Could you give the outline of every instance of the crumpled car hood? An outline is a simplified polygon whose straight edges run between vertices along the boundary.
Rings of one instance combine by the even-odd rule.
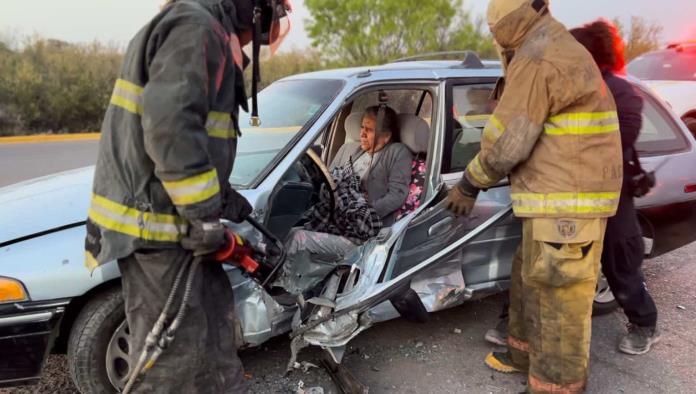
[[[60,227],[82,222],[86,220],[91,193],[94,167],[90,166],[34,179],[5,187],[0,189],[0,243],[3,243]]]

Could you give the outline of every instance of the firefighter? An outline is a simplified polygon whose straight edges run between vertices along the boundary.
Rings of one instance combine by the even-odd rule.
[[[511,197],[515,215],[522,219],[523,239],[513,263],[510,294],[508,353],[489,353],[484,363],[500,372],[523,372],[528,374],[528,391],[532,393],[576,393],[584,391],[587,379],[592,308],[607,218],[614,215],[618,204],[622,180],[621,142],[615,104],[592,57],[549,12],[548,0],[491,0],[488,9],[488,23],[501,56],[505,73],[505,80],[498,104],[483,133],[480,153],[469,164],[462,179],[449,193],[448,204],[453,213],[468,215],[472,210],[479,191],[490,188],[508,175],[511,185]]]
[[[174,0],[166,3],[161,10],[130,42],[103,124],[87,225],[86,264],[91,271],[103,264],[117,259],[122,278],[123,294],[130,337],[129,349],[131,369],[143,348],[146,337],[162,310],[179,268],[193,260],[193,256],[207,256],[224,245],[224,229],[220,219],[242,222],[251,212],[251,206],[228,182],[234,161],[239,133],[238,110],[247,108],[242,71],[247,61],[241,49],[253,36],[255,55],[260,44],[275,44],[285,33],[278,28],[288,10],[288,4],[279,0]],[[242,367],[236,351],[234,302],[230,283],[221,265],[204,260],[194,277],[187,313],[177,332],[176,339],[135,387],[136,392],[237,393],[246,391]],[[80,391],[91,392],[92,387],[79,387]]]

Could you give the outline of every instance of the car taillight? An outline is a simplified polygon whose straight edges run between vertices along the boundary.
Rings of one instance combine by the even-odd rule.
[[[692,184],[690,185],[686,185],[684,188],[684,192],[687,193],[695,193],[696,191],[696,184]]]

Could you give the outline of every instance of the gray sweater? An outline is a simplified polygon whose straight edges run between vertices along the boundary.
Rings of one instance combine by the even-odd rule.
[[[363,189],[368,193],[368,201],[375,210],[382,220],[384,226],[389,226],[394,223],[397,210],[402,207],[408,195],[411,178],[412,152],[402,143],[389,143],[376,157],[371,170],[367,179],[362,179]],[[359,143],[346,143],[340,149],[330,165],[331,169],[348,163],[351,156],[354,163],[364,152],[361,148]]]

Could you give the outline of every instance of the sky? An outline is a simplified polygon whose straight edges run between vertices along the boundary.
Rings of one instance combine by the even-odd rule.
[[[71,42],[87,42],[95,40],[125,46],[133,35],[156,13],[162,0],[2,0],[0,11],[0,37],[20,38],[34,34]],[[696,0],[551,0],[552,13],[568,27],[574,27],[599,17],[629,19],[631,15],[640,16],[664,26],[663,43],[696,38]],[[293,29],[284,45],[285,49],[304,48],[311,44],[304,30],[304,21],[310,17],[303,0],[293,0],[295,11],[293,17]],[[484,16],[488,0],[464,0],[464,6],[476,16]]]

